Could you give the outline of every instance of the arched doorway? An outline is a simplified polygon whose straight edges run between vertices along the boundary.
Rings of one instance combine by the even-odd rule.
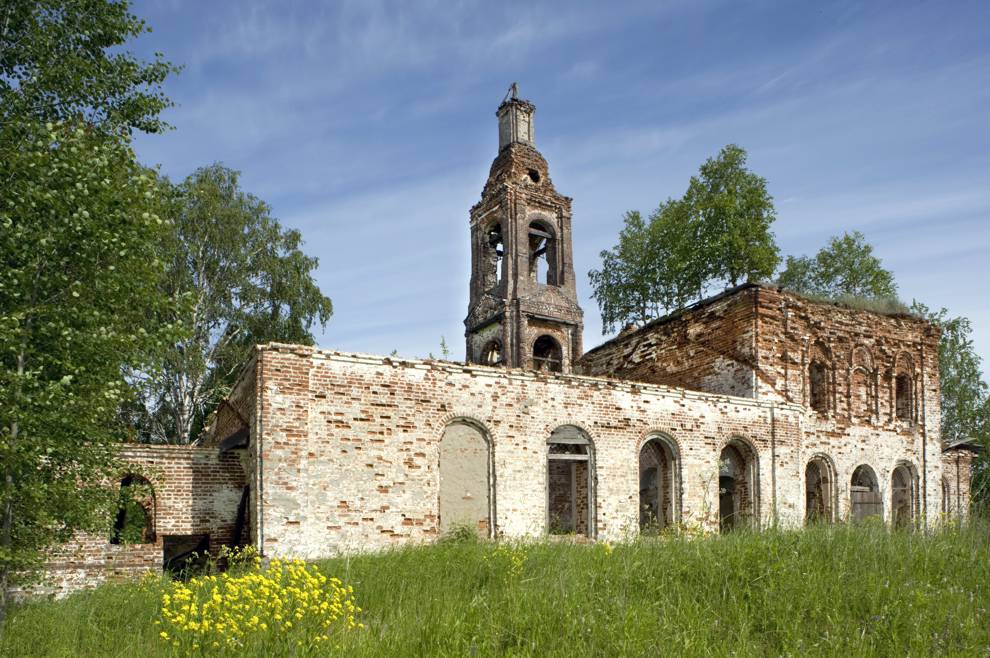
[[[720,453],[719,464],[719,519],[720,531],[725,532],[736,528],[753,526],[758,518],[758,460],[755,450],[746,442],[740,439],[732,439]]]
[[[807,465],[805,473],[806,507],[805,523],[813,523],[832,522],[835,517],[835,482],[834,469],[829,459],[821,455],[813,458]]]
[[[869,517],[882,516],[883,512],[882,501],[876,476],[872,468],[866,465],[860,465],[854,470],[851,480],[850,500],[851,508],[851,520],[860,521]]]
[[[548,441],[547,466],[547,512],[548,534],[573,534],[595,537],[595,480],[593,446],[587,434],[579,428],[571,425],[564,425],[554,430]]]
[[[916,478],[913,471],[913,467],[909,464],[902,463],[895,468],[891,477],[891,497],[892,522],[894,527],[907,527],[912,524],[914,517],[916,496],[915,495],[915,486]]]
[[[674,441],[665,435],[657,435],[648,439],[640,450],[639,461],[639,478],[640,482],[639,503],[639,522],[641,531],[656,531],[679,522],[680,518],[680,491],[678,450]]]
[[[471,527],[482,537],[490,537],[492,532],[490,469],[491,457],[490,444],[484,431],[474,423],[464,420],[456,420],[447,425],[439,444],[439,499],[438,503],[439,525],[442,534],[458,527]]]

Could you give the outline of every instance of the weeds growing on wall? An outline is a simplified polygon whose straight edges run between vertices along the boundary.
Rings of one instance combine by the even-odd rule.
[[[328,634],[315,625],[263,634],[237,648],[172,643],[160,637],[164,609],[163,593],[179,586],[165,581],[128,585],[109,585],[56,602],[36,602],[16,607],[0,645],[2,656],[77,656],[138,655],[144,658],[189,655],[260,656],[403,656],[408,655],[473,656],[729,655],[984,655],[990,643],[990,572],[990,527],[978,524],[927,534],[867,526],[815,526],[802,531],[741,532],[705,539],[663,534],[629,543],[514,542],[452,541],[306,565],[327,577],[327,582],[300,588],[309,597],[334,597],[330,579],[335,576],[364,611],[337,620]],[[232,582],[261,595],[262,582],[236,579],[265,571],[251,565],[230,579],[220,598],[229,596]],[[230,601],[233,611],[250,602],[243,591]],[[274,614],[268,607],[264,615],[270,630]],[[330,639],[307,644],[318,633]]]

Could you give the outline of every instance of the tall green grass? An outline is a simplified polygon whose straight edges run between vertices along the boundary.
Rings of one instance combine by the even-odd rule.
[[[930,534],[890,532],[880,527],[825,526],[787,532],[739,533],[713,539],[652,539],[614,546],[556,543],[500,544],[460,541],[322,562],[323,570],[353,585],[367,630],[341,635],[341,656],[422,656],[549,655],[553,656],[678,655],[700,656],[833,655],[860,656],[983,655],[990,653],[990,541],[986,527],[978,526]],[[34,602],[15,609],[0,642],[0,654],[15,656],[170,656],[153,623],[158,611],[158,593],[135,585],[110,585],[56,602]],[[273,643],[264,655],[295,655],[292,647]]]

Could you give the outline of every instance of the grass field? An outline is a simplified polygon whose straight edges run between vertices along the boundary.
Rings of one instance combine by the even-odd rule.
[[[234,650],[202,648],[209,655],[475,656],[480,655],[598,656],[683,655],[834,655],[855,656],[990,655],[990,545],[986,526],[930,534],[890,532],[882,528],[835,526],[787,532],[740,533],[710,539],[645,539],[628,544],[508,543],[498,545],[461,540],[317,564],[321,572],[352,586],[362,628],[336,623],[327,631],[330,641],[317,646],[309,642],[306,625],[256,634],[246,647]],[[0,641],[0,654],[8,656],[184,656],[192,647],[160,638],[162,588],[175,587],[166,581],[150,580],[141,584],[109,585],[56,602],[35,602],[15,608]]]

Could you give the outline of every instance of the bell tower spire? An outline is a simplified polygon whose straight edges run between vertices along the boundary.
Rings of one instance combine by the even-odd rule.
[[[547,162],[535,147],[534,126],[535,105],[518,97],[518,86],[514,83],[498,108],[499,148],[479,202],[470,211],[472,265],[469,308],[466,324],[466,362],[568,373],[582,353],[583,313],[577,302],[571,243],[571,199],[557,193],[549,176]]]

